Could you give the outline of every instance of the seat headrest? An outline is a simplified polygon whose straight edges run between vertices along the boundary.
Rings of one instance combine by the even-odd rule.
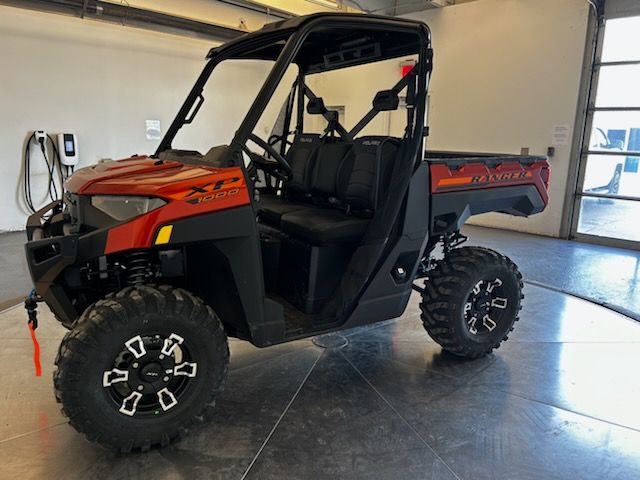
[[[324,103],[323,99],[321,97],[317,97],[309,100],[307,106],[307,113],[314,115],[323,115],[327,110]]]
[[[373,101],[373,108],[377,111],[389,111],[396,110],[399,105],[399,97],[397,92],[393,90],[382,90],[377,93]]]

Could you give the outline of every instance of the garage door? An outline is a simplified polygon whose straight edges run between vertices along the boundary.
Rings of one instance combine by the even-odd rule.
[[[622,17],[619,10],[604,20],[599,37],[597,60],[594,66],[591,98],[582,149],[578,187],[575,197],[575,208],[578,214],[574,216],[572,231],[574,237],[604,243],[635,247],[640,246],[640,11],[631,16],[632,10],[627,9]]]

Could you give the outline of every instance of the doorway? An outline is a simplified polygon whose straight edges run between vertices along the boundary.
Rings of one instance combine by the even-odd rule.
[[[640,248],[640,163],[640,16],[629,17],[605,19],[598,38],[598,59],[594,65],[591,101],[588,109],[585,134],[581,151],[578,187],[575,193],[572,238],[617,246]]]

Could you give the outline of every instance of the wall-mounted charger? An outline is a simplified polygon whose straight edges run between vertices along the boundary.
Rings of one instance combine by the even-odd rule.
[[[77,138],[75,134],[67,133],[61,133],[57,135],[58,144],[58,148],[61,164],[67,166],[76,166],[78,163],[78,151]]]

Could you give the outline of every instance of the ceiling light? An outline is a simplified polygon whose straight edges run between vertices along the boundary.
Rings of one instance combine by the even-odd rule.
[[[307,2],[312,3],[330,8],[337,9],[341,8],[337,1],[331,0],[306,0]]]

